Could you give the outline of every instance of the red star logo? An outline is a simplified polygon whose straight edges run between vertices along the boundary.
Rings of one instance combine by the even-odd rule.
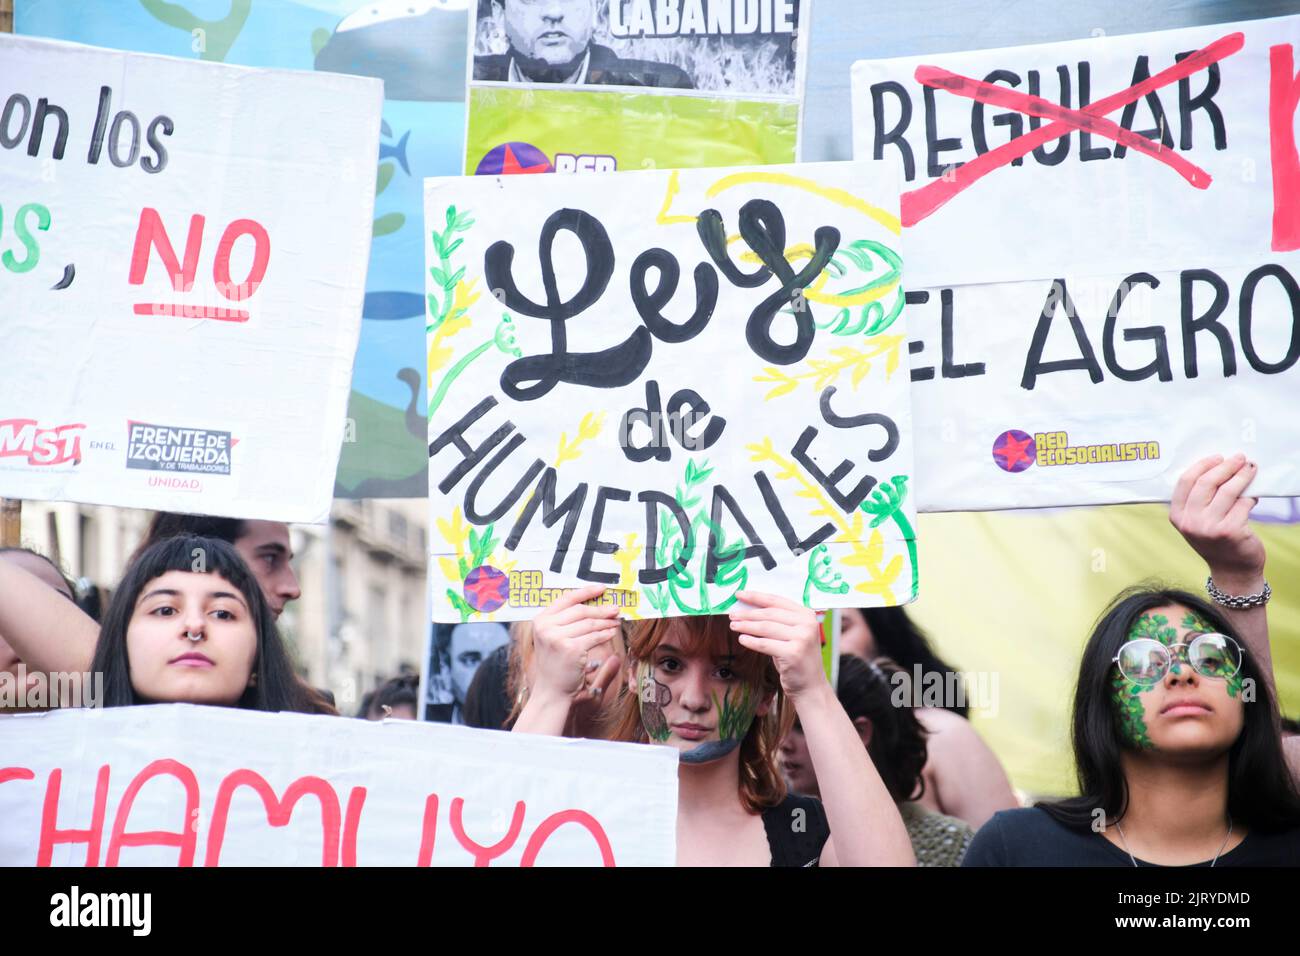
[[[1030,456],[1026,452],[1027,447],[1034,442],[1032,438],[1020,440],[1011,435],[1007,435],[1003,448],[994,450],[994,455],[1002,458],[1003,467],[1009,470],[1014,469],[1022,460],[1029,460]]]
[[[550,163],[545,161],[531,165],[522,165],[511,147],[506,146],[504,150],[501,173],[506,175],[517,174],[545,173],[551,171]]]
[[[480,567],[468,577],[475,578],[472,583],[467,577],[464,587],[466,599],[477,610],[494,610],[504,604],[506,599],[505,587],[508,579],[503,573],[487,567]]]

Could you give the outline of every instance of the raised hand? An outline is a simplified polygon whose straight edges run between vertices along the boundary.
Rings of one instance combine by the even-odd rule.
[[[829,688],[822,663],[820,628],[814,611],[789,599],[756,591],[739,591],[736,597],[750,607],[733,606],[729,614],[732,630],[737,633],[739,643],[745,647],[773,658],[785,695],[797,703],[798,699],[809,692]]]
[[[1265,546],[1249,525],[1248,516],[1258,499],[1243,496],[1245,491],[1257,473],[1258,466],[1239,453],[1225,459],[1219,455],[1202,459],[1185,471],[1176,484],[1170,505],[1170,521],[1194,550],[1205,560],[1217,584],[1230,590],[1237,586],[1251,587],[1262,576],[1265,560]]]
[[[617,658],[611,655],[602,666],[591,658],[591,651],[604,643],[609,642],[619,633],[618,606],[590,606],[583,603],[601,595],[605,590],[604,585],[588,585],[565,592],[533,620],[534,672],[529,696],[544,695],[573,698],[583,695],[598,697],[617,671]],[[588,677],[593,678],[589,689]]]

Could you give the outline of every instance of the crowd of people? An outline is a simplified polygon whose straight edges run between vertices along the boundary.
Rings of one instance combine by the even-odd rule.
[[[1085,642],[1074,695],[1072,733],[1079,794],[1023,807],[995,754],[970,724],[964,703],[922,708],[896,690],[920,673],[955,675],[900,608],[843,611],[837,685],[825,676],[817,613],[783,596],[743,591],[727,615],[626,621],[617,606],[592,605],[605,589],[597,584],[570,590],[483,658],[464,695],[463,722],[499,731],[584,737],[670,746],[679,752],[677,852],[679,865],[1033,866],[1038,865],[1292,865],[1300,863],[1300,740],[1282,719],[1271,669],[1263,545],[1248,522],[1256,464],[1236,455],[1203,459],[1182,475],[1173,493],[1169,519],[1209,568],[1208,600],[1184,591],[1142,584],[1120,594],[1101,613]],[[288,531],[281,523],[161,514],[155,518],[98,622],[77,606],[75,589],[54,563],[27,549],[0,550],[0,674],[88,672],[103,674],[103,707],[171,702],[335,715],[335,701],[296,673],[275,621],[299,592]],[[403,673],[367,694],[355,716],[371,720],[419,717],[418,677]]]

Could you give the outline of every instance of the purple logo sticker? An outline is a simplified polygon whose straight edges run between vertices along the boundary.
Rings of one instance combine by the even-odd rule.
[[[506,602],[509,588],[508,577],[504,572],[489,565],[482,565],[471,570],[465,579],[463,589],[464,598],[474,610],[484,613],[490,613],[502,607]]]
[[[1032,436],[1020,430],[1013,429],[1002,432],[994,442],[992,450],[993,459],[998,466],[1007,472],[1016,473],[1024,471],[1035,463],[1036,445]]]
[[[533,145],[522,142],[509,142],[499,145],[486,153],[475,169],[475,175],[499,175],[545,173],[553,172],[552,164],[546,154]]]

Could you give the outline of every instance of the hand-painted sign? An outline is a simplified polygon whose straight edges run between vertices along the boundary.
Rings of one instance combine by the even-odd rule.
[[[904,322],[894,180],[859,163],[803,166],[627,173],[574,179],[517,177],[430,181],[426,185],[430,298],[438,303],[429,339],[431,548],[435,621],[531,617],[564,587],[599,581],[631,617],[724,612],[742,587],[781,592],[812,607],[905,603],[916,594]]]
[[[1270,411],[1293,404],[1300,368],[1300,161],[1296,150],[1300,16],[1023,47],[856,63],[853,72],[855,156],[902,163],[905,182],[900,209],[907,237],[918,470],[920,510],[948,511],[1166,500],[1179,473],[1204,454],[1242,450],[1261,464],[1252,494],[1300,494],[1300,465],[1290,420]]]
[[[677,755],[670,748],[475,730],[411,721],[376,722],[174,704],[0,717],[0,861],[2,866],[488,866],[672,866],[675,862]]]
[[[0,386],[0,495],[71,501],[292,521],[324,522],[329,510],[361,317],[375,184],[365,171],[378,145],[382,86],[375,79],[225,66],[4,35],[0,43],[8,83],[0,107],[0,230],[0,294],[6,314],[5,346],[11,358]],[[317,201],[323,188],[333,197],[327,205]]]

